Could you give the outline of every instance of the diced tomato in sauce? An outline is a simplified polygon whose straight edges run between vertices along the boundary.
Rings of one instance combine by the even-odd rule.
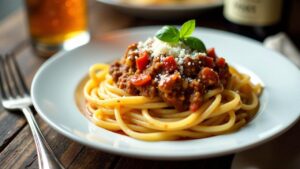
[[[136,65],[138,70],[143,71],[146,67],[150,61],[149,58],[149,54],[147,52],[143,52],[143,54],[142,52],[137,60],[136,58]]]
[[[220,67],[224,67],[226,63],[225,59],[221,57],[217,59],[216,64]]]
[[[205,84],[206,82],[206,85],[213,85],[218,83],[218,76],[216,72],[215,72],[210,68],[206,67],[202,69],[201,72],[201,76],[204,81]]]
[[[214,66],[214,59],[211,57],[204,56],[204,58],[203,56],[201,60],[204,62],[203,64],[208,67],[213,68]]]
[[[211,48],[207,50],[207,54],[209,57],[216,58],[217,57],[215,52],[215,48]]]
[[[142,86],[148,84],[150,82],[151,82],[152,79],[150,75],[144,74],[141,74],[133,76],[130,80],[133,85],[138,86]]]
[[[170,56],[166,57],[163,61],[164,69],[170,72],[177,70],[177,64],[173,56]]]

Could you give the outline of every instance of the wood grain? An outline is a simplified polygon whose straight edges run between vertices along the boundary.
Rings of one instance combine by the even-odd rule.
[[[59,134],[51,128],[37,116],[37,120],[42,131],[45,137],[53,151],[63,164],[66,168],[99,168],[108,169],[109,167],[116,157],[110,154],[108,154],[86,147],[67,138]],[[1,168],[37,168],[38,164],[36,151],[30,129],[27,124],[20,132],[13,141],[10,142],[0,154],[0,160]]]
[[[31,161],[35,159],[34,155],[35,151],[35,149],[32,136],[28,126],[25,126],[20,132],[13,141],[10,142],[0,154],[0,165],[1,163],[3,168],[25,168],[25,166],[29,166],[31,162]],[[46,126],[47,125],[44,124],[40,125],[41,129],[44,131]],[[10,153],[13,152],[15,153]]]
[[[25,12],[23,9],[21,9],[9,16],[1,22],[0,27],[0,53],[7,53],[13,51],[17,45],[28,38],[26,23]]]
[[[24,127],[25,123],[25,121],[22,116],[17,113],[10,113],[6,111],[2,110],[0,113],[0,153],[10,142],[20,131]]]
[[[26,29],[21,29],[26,26],[25,25],[24,11],[17,11],[17,12],[5,19],[0,25],[0,53],[7,53],[10,51],[14,51],[17,46],[27,39]],[[2,106],[0,106],[0,153],[8,144],[24,127],[26,123],[26,122],[23,117],[19,112],[11,113],[4,110]]]
[[[12,112],[5,111],[2,107],[1,109],[0,116],[0,151],[4,149],[11,140],[23,129],[26,124],[26,120],[24,118],[22,113],[18,111]],[[25,46],[24,45],[24,50],[20,49],[16,54],[17,61],[23,74],[27,74],[25,79],[27,86],[30,86],[32,78],[36,71],[43,61],[43,60],[34,56],[29,46],[29,45]]]
[[[229,155],[231,156],[225,156],[217,158],[204,159],[200,160],[180,161],[161,161],[147,160],[143,160],[131,158],[122,157],[115,167],[115,169],[142,169],[140,168],[147,169],[198,169],[208,169],[206,168],[213,169],[221,169],[230,168],[231,163],[233,156],[234,155]]]

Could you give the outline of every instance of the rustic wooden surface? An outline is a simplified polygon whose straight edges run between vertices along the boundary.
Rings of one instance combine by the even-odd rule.
[[[118,156],[99,151],[85,146],[75,142],[59,134],[48,126],[37,114],[36,118],[42,131],[57,157],[58,157],[66,168],[82,168],[87,169],[91,168],[112,169],[118,169],[125,168],[132,169],[169,168],[190,168],[206,169],[213,168],[218,169],[222,168],[226,169],[230,167],[233,155],[224,156],[215,158],[187,161],[157,161],[137,159]],[[37,156],[32,136],[28,126],[23,116],[20,112],[9,112],[5,110],[0,105],[0,168],[31,168],[38,168]],[[45,60],[34,55],[31,48],[26,28],[26,19],[24,10],[20,9],[0,23],[0,53],[14,52],[17,56],[18,62],[25,77],[27,86],[30,86],[32,78],[39,67]],[[91,2],[89,11],[90,26],[93,37],[98,36],[106,32],[118,29],[136,26],[159,24],[165,24],[161,21],[147,20],[134,18],[112,10],[95,2]],[[221,29],[226,29],[226,25],[221,13],[221,9],[213,11],[218,13],[218,15],[203,15],[196,19],[200,20],[199,26],[203,26]],[[170,23],[178,24],[182,22],[178,20]]]

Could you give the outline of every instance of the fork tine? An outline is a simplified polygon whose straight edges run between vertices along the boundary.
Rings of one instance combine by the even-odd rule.
[[[15,83],[16,89],[17,87],[18,94],[22,95],[29,94],[28,90],[22,76],[20,72],[20,70],[17,63],[15,59],[15,55],[14,55],[10,54],[12,55],[7,56],[7,60],[12,76]]]
[[[13,75],[9,61],[10,55],[5,55],[4,58],[4,71],[6,79],[11,96],[12,97],[14,98],[15,97],[18,95],[19,95],[16,84],[14,79],[14,75]],[[8,96],[9,98],[9,95]]]
[[[27,86],[23,77],[24,77],[21,72],[15,57],[15,55],[13,55],[12,58],[13,64],[14,62],[14,67],[16,71],[16,73],[20,80],[20,83],[25,93],[29,95],[30,93],[30,92]]]
[[[0,56],[0,93],[2,98],[5,99],[7,98],[7,91],[8,87],[6,83],[3,81],[5,81],[4,68],[4,62],[2,56]]]
[[[6,54],[2,60],[2,70],[3,76],[2,80],[4,88],[5,95],[7,98],[11,98],[16,96],[16,92],[14,84],[12,80],[12,78],[10,74],[8,66],[6,62],[7,55],[6,57]]]

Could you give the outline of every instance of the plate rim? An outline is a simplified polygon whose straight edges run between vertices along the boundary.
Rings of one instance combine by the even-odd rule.
[[[263,138],[257,139],[254,143],[240,147],[236,147],[229,150],[224,149],[223,151],[214,152],[198,155],[200,154],[179,154],[181,155],[171,154],[165,155],[163,154],[158,156],[155,154],[136,151],[127,151],[124,149],[112,149],[112,148],[102,144],[101,143],[93,144],[90,142],[76,136],[67,130],[65,130],[57,125],[49,119],[47,117],[40,108],[34,98],[36,98],[34,90],[37,83],[38,78],[48,66],[55,62],[61,58],[67,53],[72,51],[63,51],[56,54],[43,63],[42,65],[35,74],[32,83],[31,87],[32,95],[32,99],[34,106],[41,118],[45,121],[53,128],[61,134],[75,141],[93,148],[107,152],[115,154],[124,155],[132,157],[144,158],[145,159],[168,160],[177,160],[196,159],[207,158],[225,155],[225,154],[236,153],[256,146],[264,143],[272,139],[277,137],[285,132],[291,128],[300,118],[300,113],[297,118],[298,119],[294,119],[293,122],[288,125],[284,128],[267,138]],[[160,27],[161,26],[143,26],[141,27],[137,27],[118,30],[109,32],[101,36],[101,37],[112,34],[121,34],[131,32],[136,30],[149,29]],[[233,33],[209,28],[205,28],[199,27],[202,29],[209,31],[213,31],[219,33],[223,33],[234,36],[241,39],[245,39],[247,41],[252,41],[252,43],[261,44],[260,42],[250,38]],[[283,58],[291,63],[292,63],[289,59]],[[85,45],[84,45],[85,46],[90,44],[94,42],[93,41]],[[277,53],[269,48],[269,51]],[[77,50],[78,48],[74,49]]]
[[[157,11],[179,11],[194,10],[205,9],[209,9],[219,7],[223,5],[223,0],[217,0],[216,3],[209,4],[203,5],[199,4],[195,5],[188,5],[182,6],[178,5],[164,6],[145,6],[133,5],[119,2],[119,0],[115,1],[117,0],[95,0],[98,2],[107,5],[119,8],[132,9],[140,10]]]

